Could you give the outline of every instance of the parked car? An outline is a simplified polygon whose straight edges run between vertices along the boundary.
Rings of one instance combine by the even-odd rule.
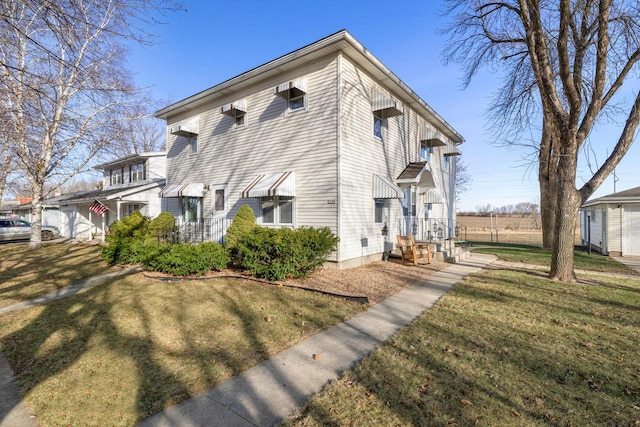
[[[31,229],[31,225],[28,221],[17,219],[12,219],[0,218],[0,241],[26,239],[30,239]],[[60,235],[59,229],[53,226],[43,225],[41,229],[42,241],[50,240]]]

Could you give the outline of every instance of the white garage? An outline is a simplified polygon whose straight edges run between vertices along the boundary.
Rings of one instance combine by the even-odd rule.
[[[581,224],[581,239],[584,246],[590,245],[592,249],[611,256],[640,256],[640,186],[624,191],[615,193],[586,202],[581,208],[580,220]]]

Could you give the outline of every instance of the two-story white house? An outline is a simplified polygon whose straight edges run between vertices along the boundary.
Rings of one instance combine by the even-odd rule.
[[[421,240],[452,238],[455,218],[455,163],[463,137],[347,31],[341,31],[159,110],[155,115],[167,121],[167,185],[163,191],[164,209],[173,213],[185,224],[203,224],[204,229],[224,233],[238,209],[246,203],[254,210],[259,224],[272,227],[328,226],[340,239],[339,246],[330,259],[337,267],[345,267],[380,258],[396,242],[396,235],[413,233]]]
[[[121,158],[95,166],[95,168],[103,172],[102,188],[65,194],[55,198],[55,202],[60,208],[60,232],[63,237],[90,240],[94,238],[103,238],[110,224],[129,215],[135,210],[139,210],[144,216],[154,217],[162,213],[162,199],[160,194],[165,185],[166,175],[166,152],[145,152]],[[103,215],[99,215],[88,208],[96,201],[109,208]]]

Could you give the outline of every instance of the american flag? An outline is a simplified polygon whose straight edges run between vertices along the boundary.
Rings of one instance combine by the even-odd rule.
[[[100,202],[96,200],[94,200],[94,202],[89,206],[89,210],[90,210],[101,216],[109,209],[104,205]]]

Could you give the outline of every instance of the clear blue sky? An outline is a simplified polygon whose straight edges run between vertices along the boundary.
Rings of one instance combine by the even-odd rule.
[[[154,96],[172,102],[180,100],[340,30],[346,29],[455,128],[467,140],[462,146],[462,158],[472,178],[472,184],[459,203],[458,210],[473,210],[480,205],[500,206],[522,202],[539,202],[539,196],[536,169],[528,167],[521,151],[504,149],[491,144],[493,137],[485,127],[485,116],[493,92],[498,87],[500,76],[484,72],[466,89],[461,89],[461,72],[456,65],[443,66],[440,55],[445,41],[437,32],[449,19],[440,15],[441,2],[436,0],[407,2],[310,0],[225,2],[218,0],[193,0],[185,4],[188,11],[170,13],[152,31],[159,36],[158,44],[148,47],[134,46],[130,54],[129,65],[136,75],[136,84],[150,88]],[[640,174],[634,170],[640,158],[640,147],[636,143],[618,168],[617,191],[640,186]],[[594,197],[614,192],[613,179],[609,178]],[[615,130],[602,132],[597,138],[599,142],[611,139],[610,148],[617,136]],[[585,176],[590,172],[586,166],[580,166],[579,176]],[[601,162],[607,149],[602,147],[598,157]]]

